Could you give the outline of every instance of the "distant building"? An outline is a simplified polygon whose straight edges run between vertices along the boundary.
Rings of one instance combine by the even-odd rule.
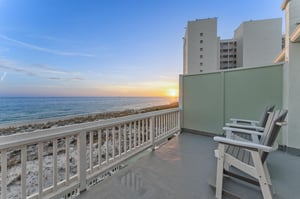
[[[230,40],[221,40],[220,43],[220,69],[227,69],[234,68],[236,67],[237,53],[237,44],[236,40],[232,39],[228,39]]]
[[[282,49],[282,35],[281,28],[282,20],[279,18],[244,22],[235,30],[233,39],[221,40],[217,35],[217,18],[211,18],[207,19],[198,19],[194,21],[189,21],[186,30],[184,41],[184,61],[183,66],[184,70],[184,74],[197,74],[203,72],[215,71],[221,69],[227,69],[239,67],[247,67],[263,65],[269,65],[273,63],[274,59]]]
[[[235,30],[234,34],[234,38],[237,42],[237,67],[245,67],[258,66],[269,65],[274,63],[274,59],[282,49],[282,21],[280,17],[275,19],[271,19],[251,21],[244,22]]]
[[[189,21],[187,27],[185,34],[184,41],[184,74],[197,74],[206,71],[213,71],[219,69],[219,39],[217,36],[217,18],[210,18],[208,19],[204,19],[192,21]]]

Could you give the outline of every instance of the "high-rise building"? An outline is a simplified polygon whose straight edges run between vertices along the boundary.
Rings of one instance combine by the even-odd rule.
[[[209,18],[207,19],[202,19],[188,22],[185,34],[184,41],[184,74],[197,74],[206,71],[213,71],[219,69],[219,39],[217,36],[217,18]]]
[[[245,67],[258,66],[269,65],[274,63],[274,58],[281,52],[282,48],[282,21],[280,17],[275,19],[268,19],[264,20],[248,21],[244,22],[235,30],[234,34],[234,38],[237,42],[237,67]]]
[[[236,67],[236,63],[237,55],[236,57],[237,51],[237,44],[236,40],[232,39],[227,39],[229,40],[221,40],[220,43],[220,69],[227,69],[234,68]]]
[[[193,21],[189,21],[186,30],[184,40],[184,53],[183,57],[184,63],[183,62],[184,74],[197,74],[203,72],[215,71],[221,69],[228,69],[238,67],[246,67],[268,65],[272,64],[276,56],[282,50],[282,37],[281,26],[282,22],[281,18],[250,21],[244,22],[235,30],[233,39],[221,40],[217,35],[217,18],[211,18],[209,19],[200,19]]]

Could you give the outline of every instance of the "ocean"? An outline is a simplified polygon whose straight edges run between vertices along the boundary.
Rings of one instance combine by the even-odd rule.
[[[129,109],[136,109],[154,106],[169,104],[177,101],[177,99],[164,97],[0,97],[0,125],[4,125],[12,123],[19,123],[66,117],[99,113],[103,112],[118,111]]]

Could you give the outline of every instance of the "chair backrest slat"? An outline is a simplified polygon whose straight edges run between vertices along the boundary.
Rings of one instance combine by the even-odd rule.
[[[260,140],[260,144],[267,146],[273,146],[281,128],[281,126],[277,124],[284,121],[285,119],[288,111],[286,110],[277,110],[277,111],[270,113],[268,119],[266,123],[266,127],[265,127],[263,135],[262,135]],[[268,153],[266,152],[262,152],[261,155],[261,159],[263,163],[266,159],[268,155]]]
[[[265,127],[269,116],[269,113],[273,112],[273,111],[275,107],[275,105],[269,105],[267,106],[266,106],[260,117],[259,123],[258,126],[263,127]]]

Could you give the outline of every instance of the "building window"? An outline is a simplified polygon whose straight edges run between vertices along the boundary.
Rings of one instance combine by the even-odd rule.
[[[201,45],[203,42],[203,40],[200,40]]]
[[[203,55],[200,55],[201,60],[203,57]]]
[[[200,51],[203,51],[203,48],[200,48]]]
[[[201,31],[200,36],[203,36],[203,32],[202,33]]]
[[[203,66],[203,64],[204,63],[200,62],[200,66]]]

